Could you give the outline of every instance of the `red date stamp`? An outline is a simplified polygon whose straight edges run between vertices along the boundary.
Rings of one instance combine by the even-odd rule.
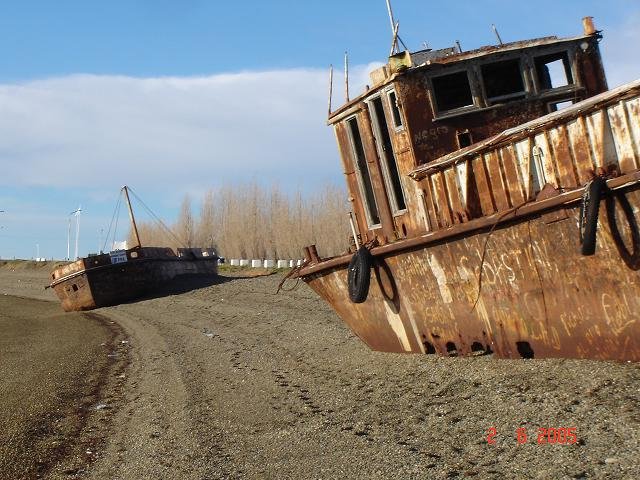
[[[515,430],[515,441],[519,444],[533,443],[538,444],[555,444],[568,445],[577,443],[577,427],[548,428],[538,427],[537,436],[529,433],[525,427],[520,427]],[[490,427],[487,431],[486,440],[489,445],[496,445],[496,439],[498,435],[496,427]]]

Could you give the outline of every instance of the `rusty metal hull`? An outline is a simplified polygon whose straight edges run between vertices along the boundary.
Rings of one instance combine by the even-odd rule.
[[[486,47],[463,53],[460,48],[397,53],[371,75],[372,87],[329,115],[328,123],[334,127],[354,218],[352,243],[370,248],[374,263],[368,298],[359,304],[367,290],[366,254],[355,258],[350,292],[347,271],[351,254],[322,260],[313,245],[305,250],[306,265],[297,273],[332,306],[350,327],[372,349],[394,352],[422,352],[463,355],[491,351],[501,358],[566,357],[640,361],[639,283],[640,241],[638,214],[640,207],[640,79],[609,91],[598,45],[601,38],[590,17],[583,19],[583,34],[572,38],[549,37]],[[581,246],[578,223],[580,204],[586,205],[580,222],[585,236]],[[563,66],[563,81],[551,77],[553,66]],[[597,252],[592,257],[593,233],[597,222]]]
[[[354,333],[372,349],[389,352],[436,353],[443,355],[465,355],[491,351],[501,358],[530,358],[561,357],[640,361],[640,349],[640,245],[630,245],[630,240],[640,238],[629,233],[630,226],[616,201],[616,220],[623,238],[612,236],[604,201],[600,208],[596,255],[581,256],[578,229],[579,201],[504,219],[489,236],[484,261],[482,259],[490,224],[463,236],[443,238],[421,246],[403,241],[394,248],[373,248],[375,260],[368,299],[362,304],[350,302],[347,284],[347,257],[325,261],[308,267],[301,272],[302,278],[333,307]],[[625,184],[618,192],[628,198],[636,217],[640,206],[640,181]]]
[[[103,255],[81,259],[51,272],[53,281],[50,286],[56,293],[65,311],[89,310],[96,308],[115,305],[135,299],[155,291],[167,282],[178,276],[187,274],[204,275],[217,275],[217,257],[206,257],[194,258],[176,257],[170,249],[143,248],[127,251],[128,260],[123,263],[109,263],[109,255]],[[134,251],[136,256],[130,257]]]

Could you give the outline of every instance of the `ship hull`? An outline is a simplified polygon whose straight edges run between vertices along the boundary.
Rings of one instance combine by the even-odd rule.
[[[87,310],[120,304],[154,292],[173,279],[182,275],[217,275],[217,257],[187,258],[161,254],[167,250],[145,248],[137,250],[136,258],[131,257],[132,251],[127,251],[127,261],[120,263],[106,263],[110,256],[104,255],[80,260],[53,272],[51,276],[54,280],[51,285],[60,300],[64,311]]]
[[[594,256],[583,256],[580,250],[578,224],[581,197],[577,193],[540,203],[526,213],[481,220],[456,236],[455,227],[438,238],[426,236],[421,242],[398,242],[390,248],[378,247],[372,250],[374,257],[369,293],[365,302],[358,304],[350,302],[347,279],[347,257],[311,263],[299,273],[307,284],[332,306],[354,333],[372,349],[386,352],[433,353],[444,355],[469,355],[492,351],[499,358],[532,358],[561,357],[640,361],[640,250],[637,218],[629,222],[618,201],[614,202],[615,220],[620,236],[613,235],[604,200],[600,206],[596,251]],[[636,218],[640,205],[640,185],[637,180],[625,183],[620,178],[618,194],[627,197]]]

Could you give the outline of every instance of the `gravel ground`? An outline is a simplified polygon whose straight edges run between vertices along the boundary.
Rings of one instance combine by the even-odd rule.
[[[334,479],[351,478],[640,478],[640,365],[574,360],[497,360],[490,356],[466,358],[389,354],[369,351],[307,287],[275,295],[280,275],[254,278],[219,277],[219,283],[184,292],[197,285],[181,283],[182,293],[95,311],[115,323],[126,333],[126,378],[114,375],[100,401],[111,407],[94,414],[91,435],[96,438],[91,467],[71,470],[52,469],[51,478],[133,479],[300,478]],[[576,428],[577,444],[537,443],[539,428]],[[518,444],[515,429],[526,428],[527,443]],[[496,427],[495,445],[487,442],[489,427]],[[0,272],[0,286],[17,279]]]
[[[4,294],[0,298],[0,479],[29,479],[50,475],[54,466],[65,472],[71,472],[85,467],[91,459],[82,448],[102,442],[102,434],[91,436],[90,428],[91,414],[105,390],[108,376],[117,362],[108,355],[113,348],[118,328],[97,317],[80,314],[63,314],[57,304],[46,301],[14,297]],[[79,442],[77,436],[84,432],[85,441]]]

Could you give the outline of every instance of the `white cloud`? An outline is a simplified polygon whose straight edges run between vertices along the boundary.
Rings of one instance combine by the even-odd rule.
[[[16,186],[93,187],[119,186],[124,183],[135,185],[169,184],[205,188],[213,182],[252,180],[282,181],[332,177],[339,178],[341,172],[334,137],[326,125],[328,82],[327,71],[308,69],[295,70],[232,73],[195,78],[135,78],[119,76],[76,75],[35,81],[14,85],[0,85],[0,163],[2,167],[1,184]],[[352,92],[360,92],[364,84],[369,66],[353,68]]]
[[[180,197],[185,190],[204,190],[213,184],[252,180],[305,183],[314,179],[340,178],[341,169],[333,134],[325,124],[327,112],[328,73],[326,69],[293,69],[276,71],[231,73],[200,77],[135,78],[122,76],[75,75],[0,86],[0,184],[18,186],[84,187],[111,191],[125,182],[134,186],[171,185]],[[623,26],[606,28],[602,46],[609,82],[612,87],[640,76],[640,31],[640,12],[635,12]],[[357,96],[368,82],[368,73],[379,63],[351,67],[351,97]],[[334,82],[333,109],[342,104],[344,87],[341,68],[337,67]]]

